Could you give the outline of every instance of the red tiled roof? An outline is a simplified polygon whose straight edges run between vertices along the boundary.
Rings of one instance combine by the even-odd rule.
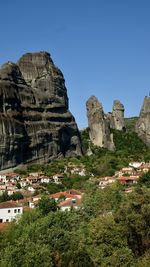
[[[61,207],[76,206],[80,206],[81,204],[81,198],[76,198],[75,197],[75,202],[73,201],[74,199],[70,198],[70,199],[65,200],[59,203],[58,206]]]
[[[0,209],[11,208],[20,207],[23,205],[20,205],[14,201],[7,201],[5,202],[1,202],[0,205]]]
[[[69,190],[64,191],[72,195],[82,195],[81,191],[73,189],[69,189]]]
[[[70,198],[71,196],[72,195],[66,192],[58,192],[54,194],[51,194],[50,197],[54,198],[58,198],[63,195],[64,196],[67,198]]]
[[[136,180],[140,178],[137,176],[123,176],[118,178],[120,179],[118,180],[125,181],[132,180]]]

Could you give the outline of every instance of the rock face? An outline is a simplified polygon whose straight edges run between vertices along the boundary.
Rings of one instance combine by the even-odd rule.
[[[124,114],[124,107],[122,103],[118,100],[115,100],[113,103],[113,105],[111,117],[111,128],[118,130],[123,130],[125,129]]]
[[[35,163],[48,163],[51,159],[67,155],[81,155],[81,150],[80,135],[74,118],[68,109],[68,102],[67,91],[65,85],[65,81],[62,73],[54,64],[48,52],[39,52],[37,53],[29,53],[22,56],[20,60],[16,64],[9,62],[3,65],[0,70],[0,169],[10,168],[22,163],[34,162]]]
[[[91,96],[86,103],[87,112],[89,131],[90,139],[93,144],[97,146],[107,148],[110,150],[114,150],[113,136],[112,135],[110,131],[110,126],[109,121],[104,113],[102,105],[95,96]]]
[[[150,97],[147,97],[147,95],[144,99],[143,105],[140,112],[139,118],[136,124],[136,129],[135,129],[138,135],[143,141],[146,144],[150,147]]]

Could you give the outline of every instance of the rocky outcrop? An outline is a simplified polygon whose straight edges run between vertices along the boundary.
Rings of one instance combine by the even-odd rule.
[[[17,166],[18,164],[31,162],[38,163],[46,163],[54,158],[69,155],[81,155],[81,148],[79,132],[74,118],[68,109],[68,102],[67,91],[65,85],[65,81],[62,73],[54,64],[48,52],[39,52],[37,53],[29,53],[22,56],[20,60],[16,64],[9,62],[3,65],[0,70],[0,153],[0,168],[3,169]]]
[[[135,130],[140,138],[142,139],[144,143],[148,145],[150,148],[150,97],[145,96],[144,100],[140,113],[138,120],[136,124],[136,126]]]
[[[91,96],[86,103],[87,112],[89,131],[90,139],[93,144],[97,146],[107,148],[110,150],[114,150],[113,136],[110,131],[110,126],[109,121],[107,117],[104,113],[102,105],[95,96]]]
[[[122,103],[118,100],[116,100],[113,102],[113,106],[111,116],[109,116],[110,118],[110,124],[112,129],[120,130],[124,130],[125,129],[124,114],[124,107]]]

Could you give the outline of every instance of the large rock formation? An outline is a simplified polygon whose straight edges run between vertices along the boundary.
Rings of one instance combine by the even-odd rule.
[[[150,147],[150,97],[147,97],[147,95],[144,99],[143,105],[140,112],[139,118],[136,124],[136,129],[135,129],[138,135],[143,141],[146,144]]]
[[[111,128],[118,130],[123,130],[125,129],[124,114],[124,108],[123,104],[118,100],[116,100],[113,102],[113,106],[111,116],[110,122],[111,126]]]
[[[109,121],[104,113],[102,105],[95,96],[91,96],[86,103],[87,111],[88,122],[90,139],[93,144],[97,146],[107,148],[110,150],[114,150],[113,136],[110,131],[110,126]]]
[[[65,85],[65,81],[62,73],[54,64],[50,56],[47,52],[41,52],[37,53],[29,53],[22,56],[20,60],[16,64],[9,62],[3,65],[0,70],[0,169],[10,168],[22,163],[34,162],[35,163],[45,163],[56,157],[68,155],[80,155],[81,151],[80,138],[78,129],[74,118],[68,110],[68,102],[67,91]]]

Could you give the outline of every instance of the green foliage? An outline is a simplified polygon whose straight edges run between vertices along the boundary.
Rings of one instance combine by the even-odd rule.
[[[52,194],[53,194],[60,191],[64,191],[65,189],[64,185],[62,184],[48,183],[50,184],[43,184],[45,188],[46,187],[49,193]]]
[[[41,196],[43,197],[39,200],[38,205],[39,210],[41,211],[43,215],[47,215],[50,211],[56,211],[57,209],[57,205],[54,199],[49,198],[49,196],[44,195],[46,196]]]
[[[147,187],[150,187],[150,170],[147,172],[142,174],[140,177],[139,182],[138,180],[139,185],[143,185]]]
[[[115,130],[113,130],[115,146],[116,146],[116,150],[121,152],[121,150],[123,154],[124,153],[131,158],[134,157],[134,160],[138,160],[143,159],[143,155],[148,151],[148,149],[144,143],[142,141],[137,135],[135,132],[123,132]]]
[[[149,240],[150,226],[149,222],[150,214],[150,198],[149,189],[139,190],[128,195],[123,194],[120,186],[116,184],[111,187],[103,190],[90,187],[84,200],[81,210],[66,212],[59,211],[51,212],[47,211],[43,213],[38,209],[25,212],[19,221],[11,223],[5,232],[0,232],[0,266],[16,267],[39,266],[72,267],[76,266],[81,267],[87,266],[96,267],[100,266],[105,267],[109,266],[112,267],[116,266],[125,267],[145,267],[149,266]],[[44,198],[44,210],[48,199]]]
[[[129,118],[125,118],[125,127],[128,132],[134,132],[135,130],[135,126],[138,119],[138,117],[131,117]]]
[[[148,189],[144,190],[146,191],[140,190],[138,190],[132,193],[130,193],[126,201],[127,202],[122,203],[115,213],[115,221],[121,225],[123,226],[123,231],[125,236],[127,237],[128,245],[136,256],[140,256],[144,254],[145,251],[149,248],[150,244],[150,224],[149,220],[150,216],[150,193]]]
[[[22,199],[24,198],[21,192],[17,192],[13,193],[10,197],[8,194],[6,190],[1,196],[0,194],[0,202],[6,202],[4,201],[15,200],[13,201],[17,200]]]
[[[82,145],[83,153],[86,153],[89,147],[89,145],[91,142],[90,143],[89,132],[89,128],[87,128],[81,131],[81,135]]]
[[[17,173],[20,175],[28,175],[28,173],[27,169],[22,168],[18,169],[20,168],[16,168],[15,171]]]
[[[3,195],[0,195],[0,202],[2,202],[10,200],[10,198],[7,192],[8,191],[6,191],[1,194]]]
[[[17,182],[16,187],[19,189],[21,189],[21,186],[19,182]]]
[[[13,193],[10,197],[11,199],[15,201],[21,199],[25,198],[24,197],[21,192],[17,192]]]

